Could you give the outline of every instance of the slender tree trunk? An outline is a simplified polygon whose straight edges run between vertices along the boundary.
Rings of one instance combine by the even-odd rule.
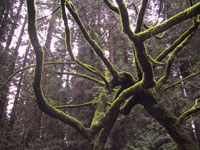
[[[115,46],[114,41],[114,37],[112,31],[112,29],[114,24],[113,21],[114,23],[113,15],[111,14],[109,26],[109,32],[110,30],[109,35],[109,53],[110,51],[109,56],[111,63],[115,64],[115,55],[114,44]]]
[[[14,104],[10,115],[9,126],[10,129],[13,130],[14,124],[17,116],[16,112],[17,114],[17,109],[19,101],[20,92],[21,90],[22,82],[24,74],[23,71],[20,75],[20,79],[17,87],[17,91],[15,97]],[[26,65],[28,53],[29,53],[30,46],[30,44],[26,50],[24,61],[22,67],[24,68]]]
[[[8,74],[7,72],[6,77],[4,80],[10,76],[10,75],[14,73],[15,65],[18,54],[19,46],[20,48],[21,43],[25,28],[26,22],[27,24],[27,19],[25,19],[25,20],[22,27],[18,40],[17,44],[14,50],[14,52],[12,56],[13,56],[13,58],[11,62],[8,67],[8,72],[7,70]],[[9,85],[6,85],[4,89],[0,95],[1,102],[0,103],[0,123],[3,117],[4,118],[5,115],[6,117],[6,110],[7,104],[8,102],[7,97],[9,90]]]
[[[8,37],[6,41],[6,45],[5,49],[9,49],[10,45],[12,41],[13,36],[16,28],[17,28],[18,20],[19,22],[20,15],[24,1],[25,0],[21,0],[20,3],[19,7],[18,8],[16,16],[14,16],[14,22],[11,27]]]
[[[197,142],[200,149],[200,119],[199,118],[197,118],[194,120],[195,132],[196,133]],[[198,117],[198,116],[197,116]]]

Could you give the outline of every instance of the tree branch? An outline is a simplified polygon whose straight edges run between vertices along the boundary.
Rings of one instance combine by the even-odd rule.
[[[161,86],[165,83],[168,78],[170,73],[171,67],[174,61],[174,59],[176,56],[190,40],[193,36],[195,32],[194,30],[193,32],[184,39],[185,40],[181,42],[173,51],[170,55],[170,56],[167,61],[167,62],[163,76],[159,79],[157,83],[156,88],[160,88],[160,86]]]
[[[4,88],[6,84],[18,73],[31,68],[35,67],[35,65],[32,65],[25,67],[16,71],[11,75],[10,75],[6,81],[0,86],[0,90],[2,90],[3,86]],[[54,64],[74,64],[76,63],[70,62],[44,62],[43,65]]]
[[[184,40],[185,40],[186,37],[187,39],[188,35],[189,35],[195,30],[197,29],[198,25],[199,24],[194,23],[191,27],[184,32],[179,38],[172,43],[170,47],[165,49],[156,59],[156,60],[160,62],[161,61],[171,52]]]
[[[183,82],[184,81],[185,81],[200,74],[200,71],[197,72],[192,74],[184,78],[183,79],[173,83],[168,86],[161,91],[160,94],[161,95],[167,90],[170,88],[171,88]]]
[[[78,25],[81,31],[87,42],[88,42],[95,52],[104,63],[107,67],[113,76],[114,78],[118,78],[119,76],[118,77],[118,72],[114,66],[115,65],[112,65],[108,58],[105,55],[102,49],[97,43],[96,41],[92,39],[92,38],[87,31],[85,27],[82,23],[78,14],[75,9],[74,5],[67,0],[68,1],[64,1],[66,2],[66,6],[73,17]]]
[[[81,122],[76,119],[53,107],[47,104],[45,96],[43,94],[41,87],[42,74],[44,57],[44,52],[41,46],[40,45],[37,35],[36,20],[36,12],[34,2],[34,0],[27,0],[28,16],[28,29],[29,37],[30,39],[36,55],[36,63],[34,77],[33,87],[36,99],[36,101],[41,111],[42,111],[48,115],[57,119],[71,126],[77,130],[78,130],[81,135],[87,138],[88,138],[87,130],[86,129]]]
[[[87,75],[77,73],[69,72],[57,72],[55,73],[61,74],[65,74],[77,76],[84,78],[99,84],[100,85],[105,86],[105,84],[101,81],[95,78],[91,77]]]
[[[199,112],[200,110],[200,106],[198,106],[198,102],[200,101],[200,98],[198,98],[195,100],[195,104],[188,110],[182,114],[181,114],[179,118],[178,118],[180,123],[184,123],[182,122],[186,120],[189,119],[189,117],[197,112]]]
[[[113,5],[111,1],[109,0],[104,0],[104,2],[110,9],[118,14],[119,14],[119,11],[117,7]]]
[[[134,38],[135,40],[135,36],[130,26],[130,21],[128,12],[126,4],[125,5],[124,0],[116,0],[117,3],[119,7],[121,21],[122,25],[122,29],[124,33],[126,33],[131,41],[133,41]]]
[[[125,1],[117,0],[116,1],[119,7],[121,20],[122,24],[122,28],[125,34],[127,34],[130,40],[133,42],[135,54],[136,54],[136,59],[138,63],[138,64],[143,76],[142,75],[142,79],[144,82],[144,88],[148,88],[154,86],[155,84],[153,71],[151,61],[149,58],[150,58],[147,53],[147,50],[145,46],[145,43],[132,32],[130,25],[130,23],[128,11],[125,3],[123,2]],[[140,12],[142,13],[141,16],[143,19],[142,14],[145,12]],[[145,7],[144,5],[143,7]],[[139,29],[139,26],[138,27]]]
[[[154,36],[164,31],[165,31],[173,26],[174,26],[183,21],[193,17],[199,14],[200,14],[200,2],[198,2],[198,3],[181,12],[167,20],[162,23],[151,28],[145,31],[139,33],[136,35],[140,37],[144,40],[149,39],[149,38]]]
[[[62,14],[63,19],[65,28],[65,39],[66,47],[70,55],[72,61],[74,61],[79,65],[88,71],[95,75],[96,75],[102,79],[105,83],[107,88],[111,88],[110,87],[108,82],[102,73],[95,68],[89,65],[82,62],[76,58],[75,59],[74,55],[72,51],[71,42],[71,34],[68,24],[68,18],[65,12],[66,12],[65,8],[66,2],[65,0],[61,0],[61,4]]]
[[[91,134],[94,134],[98,132],[103,128],[105,128],[108,124],[108,126],[114,123],[115,122],[118,115],[120,111],[120,107],[123,102],[130,97],[134,95],[134,93],[139,91],[141,90],[143,86],[143,82],[140,81],[138,82],[132,86],[122,91],[120,94],[113,102],[110,106],[109,108],[104,115],[104,117],[100,120],[99,120],[98,124],[97,124],[93,126],[92,126],[91,130],[93,133]]]
[[[76,104],[72,105],[67,105],[57,106],[53,106],[57,109],[66,108],[78,108],[92,105],[95,103],[93,102],[89,102],[81,104],[74,105]]]
[[[136,28],[135,29],[135,33],[139,33],[141,30],[142,26],[145,13],[148,2],[148,0],[143,0],[142,3],[142,5],[140,9],[139,13],[137,17]]]

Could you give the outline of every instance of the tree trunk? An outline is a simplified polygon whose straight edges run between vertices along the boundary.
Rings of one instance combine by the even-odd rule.
[[[20,15],[24,1],[25,0],[21,0],[20,3],[19,7],[18,8],[16,16],[14,16],[14,22],[11,27],[8,37],[6,41],[6,45],[5,49],[9,49],[10,45],[12,41],[13,36],[16,28],[17,28],[17,24],[19,20],[20,16]]]
[[[17,115],[16,117],[17,107],[19,102],[19,98],[21,89],[22,82],[24,74],[23,71],[20,75],[20,79],[17,87],[17,91],[15,97],[14,104],[10,115],[9,126],[10,129],[13,130],[14,125]],[[24,68],[26,65],[28,53],[29,53],[30,45],[29,45],[26,50],[24,61],[22,67]]]
[[[199,118],[197,118],[194,120],[195,132],[196,133],[197,142],[200,149],[200,119]],[[197,116],[198,117],[198,116]]]

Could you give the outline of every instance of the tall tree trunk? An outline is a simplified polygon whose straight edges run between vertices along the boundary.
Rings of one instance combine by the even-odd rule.
[[[2,0],[1,2],[2,6],[1,7],[2,11],[1,9],[2,14],[0,14],[0,20],[1,18],[0,22],[1,20],[0,25],[0,45],[2,45],[2,43],[6,41],[5,36],[6,38],[8,28],[8,24],[10,24],[9,21],[9,14],[11,14],[13,2],[11,5],[10,1],[6,0]]]
[[[196,133],[197,142],[200,149],[200,119],[199,118],[197,118],[194,120],[195,132]],[[197,116],[198,117],[198,116]]]
[[[22,38],[24,33],[26,22],[27,24],[27,19],[25,19],[25,20],[22,27],[18,40],[18,42],[14,50],[13,57],[12,61],[11,62],[8,70],[8,74],[7,77],[8,77],[12,74],[14,73],[16,60],[18,55],[18,51],[21,44]],[[7,103],[8,103],[7,96],[9,90],[9,86],[8,84],[5,88],[3,93],[2,94],[1,98],[2,100],[0,104],[0,121],[1,123],[1,119],[4,118],[2,117],[6,115],[6,111]]]
[[[109,32],[110,30],[109,35],[109,53],[110,51],[109,56],[111,63],[115,64],[115,55],[114,44],[115,46],[114,41],[114,37],[112,31],[112,30],[114,23],[113,24],[114,21],[113,16],[111,11],[111,15],[109,25]]]
[[[14,50],[14,53],[12,54],[13,58],[11,62],[8,67],[8,71],[4,71],[7,72],[5,76],[7,77],[5,78],[4,79],[4,80],[10,76],[10,75],[14,73],[16,60],[18,55],[18,51],[21,44],[22,39],[24,32],[27,21],[27,19],[25,19],[21,30],[20,33],[17,44]],[[1,98],[0,107],[0,125],[2,121],[1,121],[4,117],[5,115],[6,117],[6,110],[7,104],[8,102],[7,97],[9,90],[9,85],[6,85],[4,89],[4,92],[3,90],[1,94],[0,92],[0,100]]]
[[[17,109],[19,101],[20,92],[21,90],[22,82],[24,74],[23,71],[20,75],[19,84],[18,82],[17,91],[15,97],[14,104],[12,110],[10,114],[9,127],[12,131],[13,130],[14,124],[17,116],[16,112],[17,114]],[[24,61],[22,67],[24,68],[26,65],[28,53],[29,53],[30,45],[29,45],[26,50]]]
[[[20,15],[24,1],[25,0],[21,0],[20,3],[19,7],[18,8],[16,16],[14,16],[14,22],[11,27],[8,37],[6,41],[6,45],[5,49],[9,49],[10,45],[12,41],[12,40],[15,30],[17,27],[18,22],[20,18]]]

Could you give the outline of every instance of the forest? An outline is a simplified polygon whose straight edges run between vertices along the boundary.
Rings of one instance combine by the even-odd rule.
[[[0,136],[0,150],[200,150],[200,145],[200,13],[200,0],[194,0],[0,0]]]

